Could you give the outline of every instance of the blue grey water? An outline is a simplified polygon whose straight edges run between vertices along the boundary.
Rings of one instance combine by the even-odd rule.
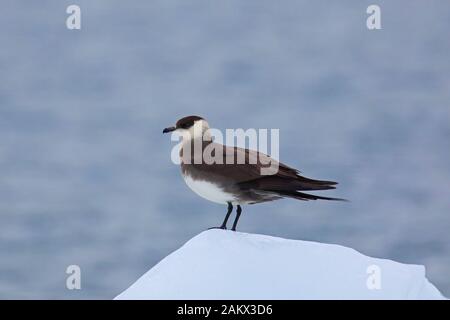
[[[160,131],[183,115],[202,114],[215,128],[280,128],[280,159],[311,177],[340,181],[339,189],[325,194],[349,198],[351,203],[301,202],[290,200],[246,207],[239,226],[241,231],[346,245],[368,255],[425,265],[429,279],[446,295],[450,293],[450,1],[380,1],[382,30],[369,31],[366,27],[366,8],[373,1],[205,1],[105,1],[32,1],[3,0],[0,15],[0,298],[112,299],[166,255],[203,230],[221,222],[226,208],[201,199],[187,189],[169,155],[174,143]],[[65,25],[67,5],[77,3],[82,11],[82,30],[68,30]],[[82,267],[82,290],[66,290],[66,266],[74,264]]]

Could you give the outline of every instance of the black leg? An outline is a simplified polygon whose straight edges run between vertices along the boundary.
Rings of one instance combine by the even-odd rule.
[[[236,216],[234,221],[233,226],[231,230],[234,231],[236,231],[236,227],[242,211],[242,209],[240,205],[237,205]]]
[[[230,215],[233,209],[232,203],[230,202],[228,202],[228,209],[224,220],[221,226],[219,227],[213,227],[208,229],[227,229],[226,225]]]
[[[232,203],[230,202],[228,202],[228,208],[227,213],[223,222],[220,228],[223,229],[227,229],[226,226],[228,220],[231,213],[233,209]]]

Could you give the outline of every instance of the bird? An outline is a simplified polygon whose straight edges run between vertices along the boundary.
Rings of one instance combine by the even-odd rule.
[[[305,201],[314,200],[348,201],[345,199],[321,196],[303,192],[334,189],[338,183],[334,181],[318,180],[302,176],[298,170],[282,163],[261,152],[235,146],[227,146],[215,142],[210,133],[208,121],[199,116],[191,115],[179,119],[174,126],[164,128],[163,133],[177,132],[182,138],[179,151],[181,172],[185,182],[190,189],[204,199],[227,206],[226,215],[221,225],[215,228],[226,230],[228,221],[235,205],[236,207],[236,215],[231,230],[236,231],[237,225],[242,212],[242,206],[267,202],[287,198]],[[221,161],[211,162],[195,160],[204,156],[204,150],[214,150],[210,153]],[[267,163],[275,164],[278,170],[272,174],[262,174],[262,170]],[[235,163],[234,159],[242,156],[246,161],[242,163]]]

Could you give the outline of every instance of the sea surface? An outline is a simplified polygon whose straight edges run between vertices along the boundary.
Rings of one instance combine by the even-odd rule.
[[[240,231],[345,245],[371,256],[426,266],[428,279],[450,297],[450,1],[380,1],[382,30],[368,30],[366,25],[368,1],[271,1],[267,0],[189,1],[154,0],[150,1],[29,1],[3,0],[0,12],[0,298],[112,299],[165,256],[202,231],[221,222],[227,208],[201,199],[185,186],[178,167],[171,162],[170,153],[175,143],[161,131],[184,115],[203,115],[214,128],[276,128],[280,130],[280,160],[301,170],[306,176],[339,181],[339,189],[322,194],[350,199],[349,203],[282,201],[245,207],[239,225]],[[66,29],[67,6],[75,3],[81,7],[81,30]],[[81,290],[66,289],[66,267],[77,264],[81,269]]]

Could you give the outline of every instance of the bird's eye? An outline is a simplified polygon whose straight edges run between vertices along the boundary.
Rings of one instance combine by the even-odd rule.
[[[193,123],[185,123],[181,125],[181,128],[186,129],[187,129],[192,126]]]

